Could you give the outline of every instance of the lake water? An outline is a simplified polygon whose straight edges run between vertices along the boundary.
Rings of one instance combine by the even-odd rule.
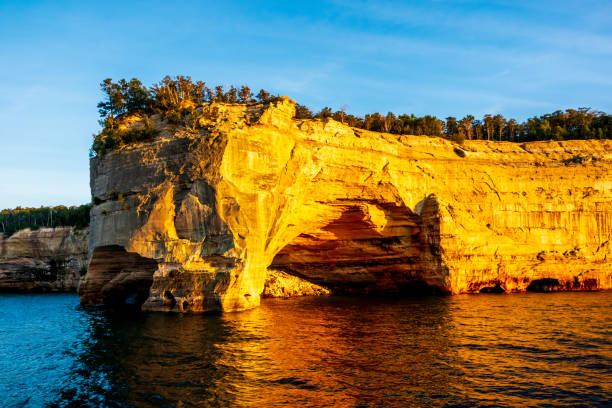
[[[522,406],[612,406],[612,292],[600,292],[405,298],[330,297],[265,300],[260,308],[240,313],[189,315],[116,311],[80,307],[75,294],[0,295],[0,405],[4,407],[38,406],[163,407],[289,407]]]

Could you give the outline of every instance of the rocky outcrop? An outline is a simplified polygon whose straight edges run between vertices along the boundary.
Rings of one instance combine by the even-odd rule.
[[[461,293],[538,290],[587,290],[612,287],[611,249],[612,227],[612,141],[584,141],[516,143],[469,141],[460,147],[440,138],[389,135],[350,128],[334,121],[295,120],[293,102],[286,98],[270,106],[213,104],[204,108],[199,130],[174,129],[158,117],[152,119],[161,132],[152,142],[136,144],[91,160],[91,186],[94,205],[91,222],[91,264],[80,290],[82,303],[119,303],[138,300],[144,309],[176,311],[239,310],[257,306],[270,270],[277,271],[335,293],[405,292]],[[284,293],[279,289],[266,289],[270,293]]]
[[[321,286],[307,281],[296,276],[272,269],[268,269],[266,278],[262,294],[262,297],[275,298],[305,296],[319,296],[332,294],[330,290]]]
[[[42,228],[35,230],[25,229],[17,232],[8,238],[0,238],[0,291],[11,292],[56,291],[75,291],[81,275],[85,273],[87,267],[88,245],[88,229],[76,230],[71,227],[59,227],[55,228]]]

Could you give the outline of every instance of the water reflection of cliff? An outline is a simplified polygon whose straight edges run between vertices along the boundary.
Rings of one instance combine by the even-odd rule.
[[[451,394],[453,369],[430,371],[429,366],[454,359],[450,341],[447,298],[425,298],[413,302],[388,300],[322,299],[311,298],[287,301],[268,301],[260,308],[238,314],[208,315],[127,314],[119,312],[90,310],[91,319],[90,334],[79,357],[73,381],[64,388],[58,404],[80,401],[111,406],[169,406],[233,406],[318,405],[323,401],[331,406],[352,406],[394,401],[409,401],[431,393],[442,396]]]
[[[611,321],[605,311],[612,307],[610,294],[566,294],[494,295],[393,299],[325,297],[267,301],[259,308],[244,312],[219,315],[131,314],[97,310],[84,310],[89,317],[89,334],[80,351],[72,375],[55,404],[61,406],[172,406],[272,407],[277,406],[390,406],[489,405],[498,406],[579,404],[583,401],[606,406],[612,394],[612,358]]]

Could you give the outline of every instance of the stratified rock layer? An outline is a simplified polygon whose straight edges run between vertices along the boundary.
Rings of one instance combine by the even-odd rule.
[[[76,290],[81,274],[86,270],[88,255],[88,230],[76,230],[71,227],[58,227],[56,228],[42,228],[35,230],[26,229],[17,232],[8,238],[3,239],[0,233],[0,291],[19,292],[46,291],[72,291]]]
[[[538,290],[586,290],[612,287],[611,249],[612,221],[612,143],[608,141],[541,142],[520,144],[497,142],[469,141],[460,147],[440,138],[389,135],[350,128],[334,121],[295,120],[293,102],[285,98],[271,106],[217,105],[206,106],[200,132],[176,131],[155,116],[153,121],[163,132],[152,142],[132,146],[91,160],[91,184],[93,200],[90,241],[92,256],[88,274],[80,289],[83,303],[117,303],[146,296],[142,309],[176,311],[241,310],[258,305],[269,269],[279,271],[336,293],[354,293],[420,291],[454,293]],[[284,293],[276,284],[270,283],[271,293]]]

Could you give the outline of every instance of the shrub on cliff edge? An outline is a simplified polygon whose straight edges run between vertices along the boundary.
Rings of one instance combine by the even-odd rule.
[[[105,127],[98,135],[94,135],[94,140],[90,154],[91,157],[94,153],[99,155],[103,155],[108,152],[129,144],[153,139],[159,132],[150,121],[148,115],[143,115],[143,127],[126,129],[118,129],[113,126]]]

